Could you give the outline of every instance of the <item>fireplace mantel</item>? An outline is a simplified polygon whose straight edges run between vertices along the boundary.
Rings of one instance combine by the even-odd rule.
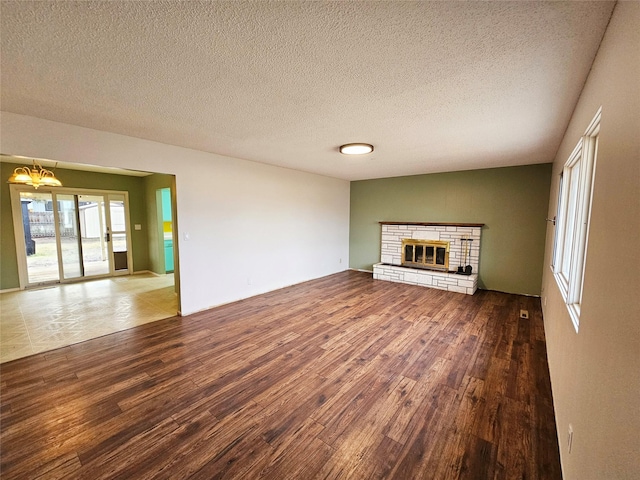
[[[379,224],[384,225],[402,225],[425,226],[440,226],[471,227],[479,227],[481,228],[486,224],[482,223],[460,223],[438,222],[406,222],[384,221],[380,221]]]

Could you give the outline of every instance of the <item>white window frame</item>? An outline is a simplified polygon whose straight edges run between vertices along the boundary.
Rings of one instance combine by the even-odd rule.
[[[574,327],[577,333],[579,328],[586,256],[595,171],[600,127],[601,111],[600,107],[591,123],[565,163],[560,179],[552,269],[560,290],[568,309]]]

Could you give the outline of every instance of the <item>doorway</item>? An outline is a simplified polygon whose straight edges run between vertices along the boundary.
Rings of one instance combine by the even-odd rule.
[[[92,278],[106,277],[132,273],[132,260],[128,204],[128,192],[57,188],[53,189],[41,188],[37,190],[22,185],[11,185],[11,195],[21,289],[53,283],[63,283]]]
[[[173,219],[171,193],[171,188],[162,188],[156,190],[157,211],[159,231],[159,238],[161,239],[164,262],[164,269],[165,273],[174,273],[174,267],[173,229]]]

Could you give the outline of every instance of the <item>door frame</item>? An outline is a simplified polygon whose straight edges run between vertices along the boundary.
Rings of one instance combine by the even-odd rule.
[[[106,278],[123,275],[131,275],[133,271],[133,264],[132,239],[129,206],[129,192],[125,191],[62,187],[40,187],[37,192],[51,193],[52,197],[56,238],[56,248],[58,252],[58,262],[59,280],[34,284],[28,283],[28,271],[26,250],[20,198],[20,192],[33,192],[33,187],[27,185],[11,184],[10,189],[11,203],[18,268],[19,284],[20,291],[29,288],[36,288],[42,285],[54,285],[60,283],[75,283],[91,279]],[[110,195],[124,196],[125,200],[124,214],[125,218],[127,249],[127,270],[114,270],[113,245],[108,246],[109,264],[109,273],[102,275],[82,276],[68,279],[64,279],[61,264],[57,200],[57,193],[69,195],[86,195],[105,196],[105,213],[110,219]],[[111,220],[107,224],[111,230]]]

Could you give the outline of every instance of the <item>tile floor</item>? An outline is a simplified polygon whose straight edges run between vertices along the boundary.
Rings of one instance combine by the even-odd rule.
[[[139,274],[111,278],[0,294],[0,362],[5,362],[33,354],[58,348],[176,315],[178,303],[174,288],[173,274],[158,276],[150,274]]]

